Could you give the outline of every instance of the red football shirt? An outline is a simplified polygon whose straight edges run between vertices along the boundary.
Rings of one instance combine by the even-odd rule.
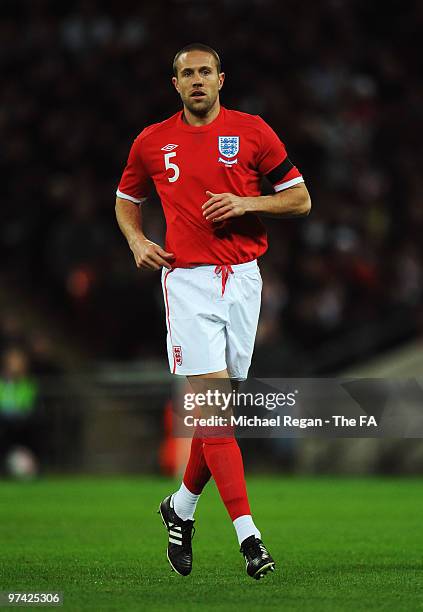
[[[303,181],[301,174],[289,160],[284,146],[273,130],[259,117],[221,107],[219,115],[209,124],[198,127],[185,124],[182,110],[165,121],[145,128],[134,141],[117,192],[119,197],[138,203],[148,196],[152,179],[161,200],[167,225],[165,250],[174,253],[176,258],[172,263],[173,267],[191,267],[204,264],[237,264],[250,261],[262,255],[267,249],[267,238],[265,229],[257,215],[251,213],[219,223],[208,221],[203,217],[202,205],[209,199],[205,190],[215,193],[229,192],[241,196],[260,196],[260,176],[268,176],[276,192]]]

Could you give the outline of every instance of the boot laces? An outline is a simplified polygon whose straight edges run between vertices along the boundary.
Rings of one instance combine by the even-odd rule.
[[[191,542],[194,536],[195,532],[195,527],[191,524],[188,523],[181,526],[182,538],[182,549],[186,552],[190,552],[191,546]]]
[[[253,558],[259,557],[268,556],[268,552],[262,542],[257,539],[250,539],[252,540],[245,544],[243,548],[241,548],[241,553],[242,551],[246,557]]]

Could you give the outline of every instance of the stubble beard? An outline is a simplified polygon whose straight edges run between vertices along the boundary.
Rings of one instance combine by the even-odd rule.
[[[214,99],[209,102],[208,100],[204,101],[207,103],[205,105],[199,108],[199,105],[193,104],[190,98],[184,100],[184,104],[193,115],[197,117],[204,117],[211,111],[217,100],[217,95]]]

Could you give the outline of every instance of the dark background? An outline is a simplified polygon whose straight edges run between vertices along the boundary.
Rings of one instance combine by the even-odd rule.
[[[221,97],[224,106],[262,115],[285,141],[291,158],[303,172],[313,200],[313,212],[307,220],[265,221],[270,233],[270,250],[261,260],[265,286],[258,346],[278,352],[282,346],[309,355],[335,339],[343,344],[365,328],[367,342],[359,358],[422,331],[422,231],[423,222],[421,160],[422,84],[419,72],[418,40],[423,8],[419,2],[371,3],[359,0],[329,0],[320,2],[268,1],[177,2],[2,1],[0,33],[2,81],[0,122],[3,142],[0,166],[3,175],[2,216],[0,244],[5,281],[46,313],[54,314],[68,334],[94,358],[126,359],[135,357],[164,356],[164,325],[158,274],[138,273],[114,220],[114,193],[133,138],[148,124],[162,120],[177,111],[181,104],[170,82],[174,53],[187,42],[202,41],[218,49],[227,78]],[[163,215],[155,198],[145,208],[149,237],[163,242]],[[338,359],[348,361],[355,356],[345,352]]]
[[[115,192],[133,138],[146,126],[174,114],[182,105],[171,83],[173,55],[183,46],[199,40],[218,50],[227,79],[221,97],[224,106],[263,116],[285,142],[291,159],[303,173],[314,204],[309,218],[298,220],[266,220],[271,246],[260,262],[264,283],[262,310],[251,374],[257,376],[293,376],[330,375],[423,335],[423,267],[422,144],[422,86],[419,48],[423,13],[423,3],[393,1],[384,3],[362,0],[282,1],[267,0],[175,1],[171,2],[3,0],[0,8],[1,74],[0,105],[2,200],[0,235],[0,344],[1,350],[0,409],[5,415],[45,413],[32,437],[40,441],[39,431],[52,432],[67,432],[49,439],[51,457],[68,452],[83,463],[81,448],[92,448],[101,437],[99,421],[87,407],[87,381],[63,384],[58,376],[102,369],[102,389],[94,404],[103,410],[106,396],[121,409],[130,370],[137,385],[131,410],[166,400],[167,389],[154,387],[150,374],[166,372],[165,325],[159,274],[139,271],[114,219]],[[160,203],[154,194],[144,209],[147,236],[163,244],[164,224]],[[46,376],[55,380],[56,390],[50,396],[42,382]],[[105,419],[104,440],[114,433],[113,421]],[[147,400],[143,379],[155,388]],[[144,439],[148,436],[148,417],[142,428]],[[80,433],[97,431],[97,439]],[[10,381],[16,392],[11,401]],[[155,436],[161,424],[155,419]]]

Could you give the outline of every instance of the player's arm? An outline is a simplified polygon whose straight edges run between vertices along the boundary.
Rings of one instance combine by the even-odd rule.
[[[252,197],[243,197],[228,193],[214,194],[208,191],[205,194],[210,197],[203,206],[203,214],[207,220],[217,222],[250,213],[261,214],[276,217],[295,217],[308,215],[311,208],[311,200],[307,189],[304,183],[300,183],[271,195]]]
[[[308,215],[311,209],[311,199],[308,190],[304,183],[300,183],[296,185],[274,194],[248,199],[252,201],[247,202],[246,212],[253,212],[259,214],[269,215],[279,217],[295,217]]]
[[[162,267],[171,268],[169,260],[173,259],[173,254],[165,252],[160,246],[149,240],[144,234],[142,226],[142,215],[141,208],[150,190],[151,179],[141,157],[142,144],[141,139],[142,134],[134,140],[129,153],[128,159],[116,192],[116,202],[115,211],[118,224],[127,241],[129,246],[133,253],[137,267],[157,270]]]
[[[158,270],[162,267],[171,268],[169,261],[174,260],[174,255],[165,251],[158,245],[150,240],[144,235],[142,227],[142,211],[138,204],[126,199],[117,196],[115,210],[118,224],[127,241],[130,248],[133,253],[136,264],[138,268],[145,268],[154,270]]]
[[[311,200],[303,178],[299,171],[289,159],[284,145],[277,135],[268,124],[259,117],[256,117],[257,136],[256,145],[255,167],[259,175],[266,177],[273,186],[275,193],[271,195],[252,197],[243,197],[230,193],[215,193],[207,191],[208,200],[203,204],[203,212],[206,220],[218,222],[248,213],[253,213],[277,217],[292,217],[308,215],[311,208]]]

